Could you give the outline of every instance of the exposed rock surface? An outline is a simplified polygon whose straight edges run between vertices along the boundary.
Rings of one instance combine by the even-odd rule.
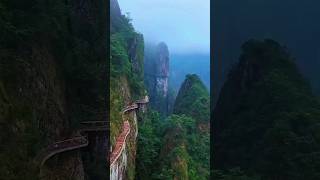
[[[145,63],[145,83],[147,88],[150,95],[150,104],[157,110],[163,114],[166,115],[168,114],[168,89],[169,67],[169,51],[167,46],[164,42],[160,42],[155,49],[151,49],[150,52],[146,52],[150,55],[146,58]]]
[[[79,123],[84,120],[105,120],[105,100],[106,44],[106,14],[107,4],[102,1],[97,2],[86,0],[80,1],[53,1],[45,3],[38,1],[33,1],[29,3],[19,2],[1,2],[5,19],[4,26],[0,26],[0,31],[6,33],[0,39],[0,129],[1,151],[0,174],[7,179],[30,179],[55,180],[76,179],[82,180],[86,178],[91,179],[92,169],[85,170],[88,164],[83,163],[84,149],[57,154],[48,160],[42,168],[33,162],[38,153],[48,145],[60,140],[69,138],[77,133]],[[102,138],[104,143],[97,143],[96,149],[106,152],[105,144],[107,138]],[[95,156],[103,156],[106,165],[105,153],[93,154],[91,159],[96,160]]]
[[[69,152],[64,154],[60,156],[54,157],[46,167],[42,168],[40,175],[41,179],[50,180],[61,180],[68,179],[85,180],[85,174],[83,168],[83,164],[80,151],[76,151],[74,152]]]
[[[156,75],[160,77],[168,77],[169,75],[169,51],[167,45],[163,42],[162,42],[158,45],[156,55]]]

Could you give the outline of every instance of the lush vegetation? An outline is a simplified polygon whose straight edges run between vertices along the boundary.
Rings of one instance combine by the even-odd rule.
[[[121,110],[125,107],[126,101],[133,101],[139,99],[145,95],[143,80],[143,54],[144,44],[142,35],[136,33],[130,21],[131,21],[129,17],[124,15],[116,15],[111,13],[111,20],[110,27],[111,31],[110,38],[110,99],[111,137],[114,137],[119,133],[121,129],[122,123]],[[133,55],[130,51],[132,47],[136,47]],[[111,144],[113,144],[115,139],[111,138]],[[138,68],[134,68],[136,62]],[[134,56],[138,57],[135,60]]]
[[[131,23],[131,19],[125,15],[121,15],[120,8],[119,11],[115,9],[111,10],[110,44],[110,108],[110,136],[111,146],[114,147],[116,138],[121,132],[123,123],[122,110],[130,103],[143,98],[146,94],[143,81],[144,47],[144,43],[143,36],[135,31]],[[136,142],[134,136],[130,135],[127,141],[126,148],[127,156],[128,160],[127,161],[125,174],[122,175],[128,179],[134,179],[135,173],[135,160]],[[135,127],[136,125],[132,115],[125,117],[130,121],[131,127],[131,134],[135,134]]]
[[[110,36],[110,73],[111,83],[116,82],[122,77],[129,77],[127,78],[130,88],[131,94],[135,100],[136,99],[140,98],[145,94],[143,80],[143,73],[144,45],[143,36],[135,31],[130,21],[132,20],[126,16],[121,14],[121,17],[116,18],[112,18],[111,25],[112,30]],[[130,52],[132,48],[134,52]]]
[[[137,179],[179,179],[191,179],[200,180],[209,179],[209,164],[210,160],[209,137],[209,125],[208,121],[210,117],[208,112],[209,110],[208,102],[209,98],[208,92],[200,80],[196,75],[188,75],[181,88],[177,99],[183,102],[177,102],[175,107],[177,114],[173,114],[164,119],[156,112],[150,110],[139,125],[137,164]],[[206,107],[203,109],[196,109],[189,105],[195,103],[189,101],[196,101],[196,105],[200,107]],[[197,114],[202,112],[205,114]]]
[[[318,179],[320,167],[319,160],[320,146],[319,131],[320,103],[313,94],[309,85],[298,71],[293,59],[285,49],[277,43],[271,40],[259,41],[251,40],[242,45],[242,53],[239,63],[232,69],[224,86],[214,111],[214,121],[213,128],[214,137],[213,141],[214,147],[214,168],[221,170],[228,175],[219,176],[224,179],[237,175],[241,177],[251,177],[254,179],[288,179],[292,180],[309,179]]]
[[[181,87],[176,98],[173,111],[174,114],[184,114],[192,117],[200,122],[208,122],[210,118],[210,109],[210,103],[209,95],[208,91],[202,82],[197,75],[194,74],[190,75],[191,74],[187,75],[185,80],[181,86]]]
[[[174,114],[166,118],[158,112],[155,111],[150,108],[146,114],[142,114],[138,113],[139,122],[136,164],[136,171],[135,178],[143,180],[156,179],[187,179],[202,180],[209,179],[209,163],[210,159],[209,150],[209,93],[197,75],[188,75],[179,92],[176,102],[172,102],[174,98],[174,93],[170,91],[170,103],[171,109],[174,109]],[[137,99],[143,97],[144,93],[143,78],[143,40],[141,35],[135,32],[128,16],[113,16],[118,13],[111,13],[110,59],[111,85],[110,99],[111,129],[111,144],[114,144],[115,137],[121,132],[122,118],[120,112],[128,101]],[[126,177],[133,180],[134,169],[131,164],[133,161],[131,154],[134,150],[130,140],[127,145],[127,150],[129,153]],[[155,96],[153,107],[162,107],[169,100],[159,96]],[[147,69],[155,69],[154,63],[146,63]],[[154,58],[155,56],[151,50],[146,58]],[[135,55],[130,54],[132,49],[135,49]]]
[[[137,173],[136,175],[137,179],[150,179],[154,172],[158,171],[158,167],[155,165],[158,159],[161,146],[161,137],[163,129],[164,123],[160,118],[159,112],[148,110],[148,113],[142,116],[143,121],[139,123],[138,145],[137,148],[137,161],[136,163]]]

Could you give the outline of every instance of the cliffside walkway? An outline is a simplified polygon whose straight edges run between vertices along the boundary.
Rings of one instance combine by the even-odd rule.
[[[60,153],[77,149],[88,146],[89,142],[87,136],[85,135],[81,135],[83,136],[78,136],[67,139],[66,140],[58,141],[48,146],[42,151],[39,154],[36,158],[35,162],[40,164],[40,167],[44,165],[46,161],[56,154]],[[107,125],[108,121],[88,121],[86,122],[81,122],[81,124],[85,126],[81,130],[80,128],[80,133],[83,133],[91,131],[108,131],[109,129]]]
[[[129,121],[125,121],[123,125],[123,130],[119,136],[117,138],[116,144],[114,149],[112,153],[111,154],[110,162],[111,162],[110,166],[112,166],[117,159],[118,159],[122,152],[125,146],[127,136],[129,135],[130,131],[130,126]]]
[[[48,146],[43,150],[39,154],[36,158],[35,162],[40,164],[40,167],[44,165],[46,161],[55,155],[61,153],[77,149],[88,146],[89,142],[86,134],[81,136],[78,136],[67,139],[60,141],[58,141]],[[123,129],[122,133],[118,136],[115,148],[111,155],[111,159],[112,164],[118,159],[122,152],[125,146],[127,136],[130,132],[130,126],[129,121],[125,120],[123,125]],[[84,126],[80,129],[80,133],[82,134],[93,131],[95,132],[102,131],[109,131],[108,121],[86,121],[80,123]],[[124,114],[131,111],[138,109],[140,104],[145,104],[149,102],[148,95],[143,99],[135,102],[125,108],[122,112]]]
[[[123,151],[125,147],[127,136],[129,135],[130,131],[130,125],[129,121],[124,119],[124,116],[123,118],[124,122],[122,131],[117,138],[116,141],[115,147],[112,152],[110,158],[110,167],[114,165],[114,164],[118,159]],[[136,101],[123,109],[122,113],[124,114],[137,109],[139,108],[139,105],[147,104],[149,101],[149,97],[147,96],[145,96],[145,98],[141,100]]]

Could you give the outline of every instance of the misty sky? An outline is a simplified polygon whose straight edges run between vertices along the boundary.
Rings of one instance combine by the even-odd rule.
[[[199,53],[210,53],[210,0],[118,0],[121,10],[123,14],[129,12],[131,18],[134,26],[137,31],[143,34],[146,42],[158,42],[163,41],[167,43],[170,53],[180,54]]]

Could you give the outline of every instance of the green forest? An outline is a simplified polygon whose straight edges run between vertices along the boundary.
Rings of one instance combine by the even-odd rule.
[[[121,13],[121,8],[116,0],[111,0],[110,51],[110,143],[111,153],[120,152],[116,161],[112,161],[110,168],[111,179],[121,178],[131,180],[135,179],[144,180],[170,180],[174,179],[189,180],[208,180],[210,175],[210,96],[207,88],[197,74],[187,74],[175,98],[169,83],[169,74],[170,50],[165,42],[160,42],[154,47],[145,42],[144,35],[135,29],[129,13],[125,15]],[[125,107],[132,107],[136,101],[141,99],[147,95],[150,99],[144,112],[140,104],[134,109],[124,112]],[[130,122],[130,132],[125,140],[121,142],[124,122]],[[121,144],[123,148],[117,151],[117,144]]]
[[[187,75],[180,89],[174,107],[174,113],[167,117],[162,117],[159,113],[154,110],[150,110],[145,115],[139,127],[137,162],[137,174],[136,179],[185,179],[189,179],[200,180],[209,179],[210,157],[210,136],[209,123],[210,119],[209,112],[209,96],[208,92],[198,76],[194,75]]]
[[[285,47],[270,39],[264,41],[250,40],[242,45],[242,53],[238,63],[232,68],[224,85],[213,113],[213,129],[214,137],[212,141],[214,150],[213,159],[214,179],[236,179],[273,180],[278,179],[285,180],[318,179],[320,167],[319,161],[320,145],[319,132],[320,103],[318,98],[314,95],[308,82],[300,73],[292,57]]]

